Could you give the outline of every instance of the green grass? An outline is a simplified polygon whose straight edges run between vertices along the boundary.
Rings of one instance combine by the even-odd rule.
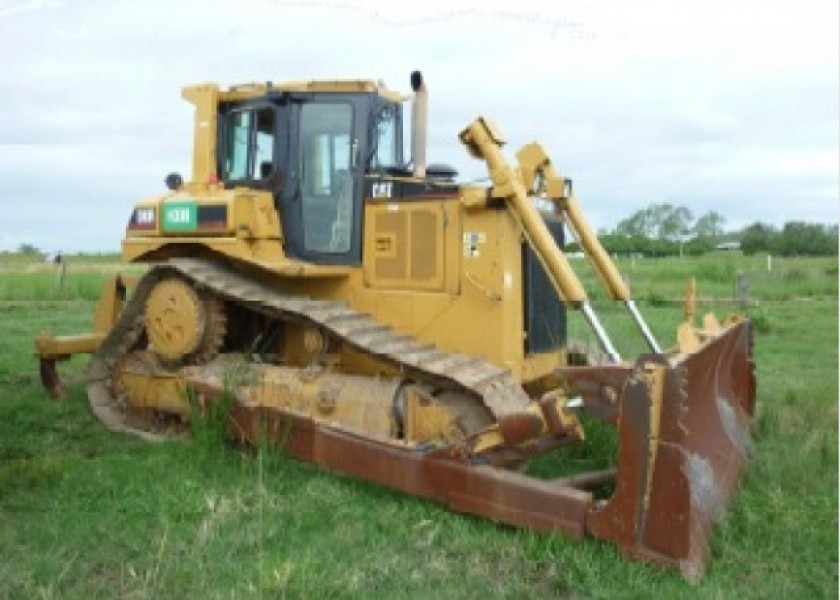
[[[87,291],[62,296],[42,283],[50,272],[19,274],[29,266],[0,264],[0,593],[0,598],[526,598],[836,598],[838,589],[837,259],[776,261],[774,273],[766,274],[764,259],[727,255],[697,259],[663,259],[623,264],[652,328],[665,345],[673,343],[673,328],[681,317],[680,298],[689,272],[697,273],[700,296],[715,296],[716,301],[698,308],[734,312],[734,284],[731,276],[742,269],[751,279],[752,313],[762,324],[756,342],[759,398],[752,463],[729,512],[715,530],[707,578],[693,587],[677,574],[623,559],[612,545],[590,540],[576,543],[558,535],[540,535],[449,512],[435,504],[311,467],[266,450],[243,451],[198,440],[151,444],[104,430],[90,414],[81,384],[82,358],[61,367],[72,383],[67,402],[50,402],[39,387],[31,340],[43,328],[66,334],[87,329],[98,289],[110,267],[71,270],[69,277],[89,280]],[[596,294],[593,302],[624,356],[645,350],[626,313]],[[599,451],[615,441],[596,429],[589,445],[570,456],[588,466],[604,464]],[[572,334],[586,340],[588,333],[576,317],[572,317]],[[647,302],[654,292],[664,301]]]
[[[0,300],[24,300],[28,301],[63,300],[95,300],[99,297],[103,283],[109,275],[119,272],[127,272],[135,275],[142,272],[143,267],[138,265],[121,265],[117,255],[66,255],[63,266],[15,254],[0,253]]]
[[[619,268],[630,285],[636,298],[646,300],[658,297],[670,303],[684,297],[687,279],[691,276],[696,277],[699,296],[735,300],[739,298],[738,275],[742,272],[748,283],[748,296],[752,303],[810,297],[838,296],[837,257],[813,258],[790,258],[772,257],[772,270],[768,272],[766,255],[745,256],[738,252],[716,252],[699,258],[644,258],[633,260],[622,258],[617,261]],[[579,269],[590,295],[595,299],[603,298],[604,294],[590,269],[584,268]],[[583,262],[581,258],[574,266]],[[738,302],[731,302],[733,308]]]

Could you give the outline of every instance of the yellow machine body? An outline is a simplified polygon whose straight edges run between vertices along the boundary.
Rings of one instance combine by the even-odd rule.
[[[41,335],[35,345],[44,384],[54,397],[63,394],[55,363],[76,353],[92,353],[87,389],[92,410],[106,426],[152,438],[217,405],[229,407],[228,431],[237,441],[282,443],[291,455],[504,522],[612,540],[630,555],[681,569],[688,578],[701,574],[715,508],[697,499],[728,500],[746,461],[748,432],[755,396],[749,321],[708,317],[696,328],[692,286],[675,347],[663,351],[643,319],[615,265],[585,221],[570,180],[560,174],[538,142],[523,146],[511,167],[502,152],[503,136],[489,120],[479,116],[459,134],[466,151],[486,164],[490,185],[459,184],[451,167],[425,163],[427,93],[421,74],[412,73],[411,157],[403,157],[403,96],[368,80],[246,84],[223,89],[212,83],[183,88],[183,97],[196,106],[192,177],[167,176],[168,191],[135,204],[121,247],[124,261],[149,265],[137,282],[116,278],[107,283],[97,308],[93,333],[76,336]],[[619,427],[616,468],[545,482],[518,472],[531,457],[585,440],[580,411]],[[562,249],[566,229],[577,239],[611,298],[624,303],[652,352],[633,361],[622,361]],[[579,366],[569,364],[565,311],[580,310],[611,364]],[[597,499],[591,489],[611,480],[616,485],[612,499]]]
[[[363,248],[361,265],[348,266],[312,264],[285,256],[281,220],[270,192],[237,187],[225,189],[209,165],[216,164],[214,122],[216,102],[233,99],[242,100],[267,93],[264,85],[234,87],[228,93],[207,85],[185,88],[184,95],[196,105],[196,129],[193,179],[176,191],[138,203],[121,248],[125,261],[147,262],[182,256],[215,256],[255,267],[256,275],[270,280],[279,289],[320,298],[341,300],[402,332],[436,344],[447,351],[479,355],[514,372],[525,383],[548,375],[565,360],[562,346],[548,352],[527,353],[523,300],[524,278],[522,257],[526,242],[520,224],[510,211],[486,207],[487,189],[480,186],[452,186],[409,177],[378,177],[378,190],[388,190],[388,184],[414,183],[428,187],[428,197],[420,194],[405,201],[383,195],[363,198]],[[224,216],[180,235],[165,231],[161,216],[168,206],[181,206],[186,201]],[[367,81],[284,83],[276,88],[331,93],[374,90],[390,99],[401,97]],[[145,210],[155,217],[142,219]]]
[[[478,354],[513,371],[526,382],[548,374],[563,360],[563,351],[526,355],[522,271],[523,239],[518,225],[508,212],[497,210],[467,210],[462,196],[413,200],[409,205],[386,199],[366,198],[364,210],[364,264],[350,267],[305,264],[284,256],[278,221],[268,194],[240,194],[235,190],[228,194],[186,195],[180,192],[141,206],[153,206],[159,211],[170,201],[188,197],[206,206],[225,206],[228,217],[227,225],[217,233],[200,232],[188,237],[165,237],[158,231],[130,232],[122,246],[126,261],[152,261],[178,256],[219,256],[259,268],[265,278],[271,279],[278,289],[316,297],[343,300],[380,321],[450,351]],[[242,231],[253,232],[253,237],[235,234]]]

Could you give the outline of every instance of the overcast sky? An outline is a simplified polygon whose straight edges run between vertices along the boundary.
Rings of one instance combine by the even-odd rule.
[[[789,220],[838,222],[839,61],[837,0],[496,1],[274,0],[0,0],[0,35],[3,59],[0,80],[0,250],[31,243],[45,250],[116,251],[134,201],[163,191],[163,177],[173,169],[189,176],[192,129],[192,107],[180,98],[181,85],[210,81],[228,84],[253,81],[318,78],[380,78],[393,88],[408,92],[410,70],[422,69],[431,94],[429,161],[450,163],[468,180],[484,176],[483,164],[467,157],[456,134],[480,113],[494,119],[509,141],[508,156],[533,138],[544,143],[562,173],[574,179],[578,197],[596,228],[612,228],[617,221],[654,202],[684,204],[697,216],[717,209],[732,229],[760,220],[780,225]]]

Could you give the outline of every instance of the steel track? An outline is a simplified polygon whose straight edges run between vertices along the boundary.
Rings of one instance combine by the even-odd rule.
[[[178,258],[154,265],[138,283],[132,297],[123,310],[117,322],[92,357],[88,372],[88,396],[95,415],[110,429],[135,433],[152,440],[162,436],[148,430],[148,426],[132,422],[120,399],[116,398],[111,388],[112,373],[120,357],[131,350],[142,324],[144,305],[155,284],[166,276],[178,275],[189,281],[200,290],[205,290],[245,309],[282,321],[294,321],[316,327],[358,351],[369,355],[403,373],[408,379],[466,393],[480,400],[497,419],[507,414],[519,411],[529,403],[529,397],[509,370],[501,368],[482,358],[445,352],[382,324],[369,315],[355,310],[342,301],[312,299],[307,297],[280,293],[271,285],[263,283],[220,262],[202,259]]]

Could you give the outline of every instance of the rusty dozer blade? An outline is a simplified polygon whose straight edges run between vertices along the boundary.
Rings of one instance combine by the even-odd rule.
[[[234,402],[228,431],[235,439],[253,444],[267,442],[281,444],[289,455],[441,503],[457,511],[484,516],[500,522],[541,531],[557,531],[574,538],[591,536],[614,542],[626,555],[680,570],[689,581],[699,579],[703,574],[713,522],[722,515],[747,461],[749,429],[755,394],[751,348],[751,327],[749,321],[735,322],[709,336],[689,353],[641,356],[635,363],[616,366],[602,381],[620,385],[621,393],[617,399],[619,454],[616,468],[584,473],[548,481],[496,466],[482,458],[482,444],[522,449],[522,439],[537,453],[583,436],[574,420],[562,421],[563,403],[546,398],[520,414],[502,420],[476,445],[420,446],[352,431],[334,422],[326,422],[255,399]],[[184,378],[203,406],[224,392],[220,383],[199,375],[184,372]],[[615,484],[612,497],[599,501],[589,489],[613,480]],[[598,371],[583,371],[584,376],[598,377]]]
[[[680,569],[688,580],[697,580],[702,576],[713,522],[721,517],[744,469],[749,454],[749,429],[754,409],[755,389],[752,356],[752,333],[749,321],[744,320],[733,324],[691,353],[672,356],[648,355],[639,358],[625,386],[620,405],[618,469],[614,494],[610,499],[594,506],[587,515],[587,532],[597,537],[614,541],[629,555]]]

